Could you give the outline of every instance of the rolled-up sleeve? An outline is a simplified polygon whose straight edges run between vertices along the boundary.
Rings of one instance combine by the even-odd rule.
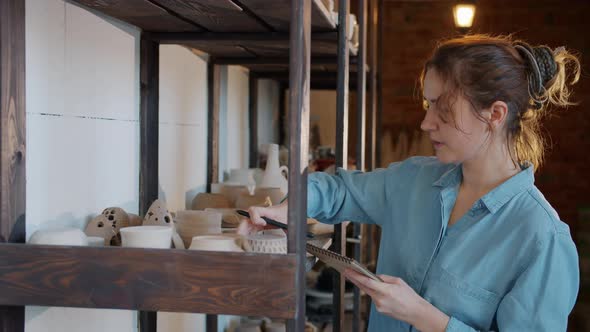
[[[575,303],[579,288],[579,268],[578,255],[574,244],[568,231],[558,231],[537,246],[538,249],[530,263],[516,281],[510,292],[505,295],[499,305],[496,317],[497,330],[502,332],[523,331],[547,332],[552,331],[566,331],[567,327],[568,317]],[[455,317],[451,317],[446,330],[448,332],[470,332],[475,330]]]
[[[383,218],[383,212],[388,200],[387,181],[390,181],[389,177],[394,176],[398,169],[400,164],[393,164],[386,169],[379,169],[372,172],[348,171],[339,168],[335,175],[319,172],[310,174],[308,178],[308,215],[325,223],[338,223],[344,221],[379,224]]]

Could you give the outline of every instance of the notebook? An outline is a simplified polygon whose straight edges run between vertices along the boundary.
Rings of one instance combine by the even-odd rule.
[[[370,271],[365,267],[353,259],[325,249],[320,248],[311,244],[307,243],[306,246],[307,252],[315,256],[331,267],[342,273],[346,268],[352,269],[374,280],[378,281],[382,281],[380,278]]]

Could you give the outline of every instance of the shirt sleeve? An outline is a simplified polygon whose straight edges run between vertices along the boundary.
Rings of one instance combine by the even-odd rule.
[[[496,316],[497,330],[503,332],[522,331],[567,331],[568,316],[575,303],[579,287],[579,277],[578,254],[568,231],[556,233],[550,238],[538,246],[538,250],[531,263],[516,281],[510,292],[506,294],[500,303]],[[451,317],[446,330],[448,332],[470,332],[476,330],[465,324],[455,317]]]
[[[385,217],[384,215],[389,197],[386,188],[390,177],[399,171],[399,163],[394,163],[386,169],[379,169],[371,172],[349,171],[338,169],[334,175],[321,172],[311,173],[308,178],[308,216],[325,223],[338,223],[344,221],[348,221],[364,223],[380,224]]]

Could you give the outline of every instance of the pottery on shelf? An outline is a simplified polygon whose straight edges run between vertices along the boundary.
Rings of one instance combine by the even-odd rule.
[[[104,245],[110,245],[111,241],[117,234],[119,230],[116,225],[103,214],[99,214],[88,223],[86,227],[84,233],[88,236],[100,237],[104,239]]]
[[[175,221],[176,230],[184,243],[185,247],[189,247],[194,236],[202,235],[221,234],[222,214],[215,211],[180,210],[182,211],[177,211],[177,215]]]
[[[262,178],[258,187],[263,188],[279,188],[285,195],[288,191],[288,182],[287,180],[288,170],[287,166],[280,166],[279,159],[279,148],[277,144],[267,144],[267,160],[265,169]]]
[[[130,226],[130,221],[128,213],[121,208],[117,207],[110,207],[103,210],[102,213],[109,221],[111,221],[113,226],[116,230],[117,233],[121,228]]]
[[[230,203],[231,208],[235,207],[236,202],[240,195],[246,194],[250,194],[252,192],[247,186],[236,184],[238,185],[223,183],[219,189],[221,194],[227,198]]]
[[[104,238],[96,236],[87,236],[88,246],[97,247],[101,247],[105,246],[105,242]]]
[[[131,213],[128,213],[129,221],[129,226],[141,226],[143,222],[143,220],[139,215]]]
[[[218,193],[200,193],[195,196],[192,202],[191,206],[192,210],[204,210],[207,208],[231,208],[231,204],[227,197],[222,194]]]
[[[59,228],[43,229],[35,231],[28,240],[28,244],[49,245],[58,245],[81,246],[88,246],[88,240],[86,234],[79,229],[71,227],[64,228]]]
[[[191,250],[216,251],[237,252],[243,252],[243,250],[240,245],[239,246],[236,237],[221,235],[200,235],[192,238],[190,247],[188,248]]]
[[[287,238],[285,234],[280,235],[276,234],[265,234],[259,232],[259,233],[248,235],[244,237],[244,249],[249,252],[266,253],[274,253],[287,254]]]
[[[148,210],[144,218],[143,225],[164,225],[173,226],[173,219],[165,204],[161,199],[156,199],[152,204]]]
[[[145,226],[127,227],[120,230],[123,247],[148,248],[159,248],[163,249],[170,248],[171,245],[173,228],[169,226],[159,226],[151,225],[149,226]]]

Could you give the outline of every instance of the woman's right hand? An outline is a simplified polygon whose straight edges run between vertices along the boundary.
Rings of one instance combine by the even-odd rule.
[[[240,223],[238,230],[238,234],[244,235],[251,234],[264,229],[277,228],[266,224],[262,217],[270,218],[282,223],[287,224],[288,203],[286,201],[278,205],[269,207],[250,207],[248,211],[251,217]]]

